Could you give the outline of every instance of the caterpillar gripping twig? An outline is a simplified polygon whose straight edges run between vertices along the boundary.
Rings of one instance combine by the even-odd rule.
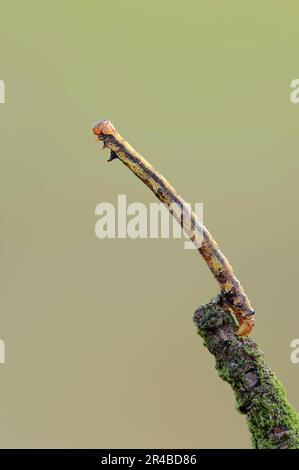
[[[164,177],[156,171],[148,161],[141,155],[131,147],[131,145],[122,138],[111,122],[107,120],[103,120],[92,127],[92,133],[96,136],[96,140],[103,141],[103,148],[109,148],[111,151],[109,162],[117,158],[131,170],[156,196],[167,207],[171,213],[179,222],[206,262],[219,285],[223,305],[231,309],[237,319],[239,327],[236,334],[240,336],[248,335],[251,331],[254,325],[254,311],[247,296],[244,291],[242,286],[235,275],[231,266],[226,258],[220,250],[215,240],[205,226],[199,221],[189,205],[181,197]],[[175,212],[174,207],[178,207],[184,215],[183,218],[177,217]],[[187,227],[184,220],[191,220],[191,225]]]

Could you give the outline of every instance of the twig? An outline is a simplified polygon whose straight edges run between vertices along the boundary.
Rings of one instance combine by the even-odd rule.
[[[235,335],[236,325],[230,313],[222,307],[220,295],[205,305],[199,307],[195,313],[193,318],[199,333],[204,340],[204,344],[215,357],[216,361],[216,368],[221,378],[229,383],[234,390],[237,402],[237,408],[239,412],[247,416],[247,421],[252,437],[252,443],[255,448],[294,448],[299,449],[299,424],[298,415],[286,398],[284,388],[265,362],[263,353],[255,342],[249,337],[242,338]]]
[[[224,306],[231,309],[235,315],[238,321],[239,327],[236,334],[240,336],[249,334],[253,327],[254,323],[254,311],[247,296],[244,291],[239,281],[233,272],[232,268],[228,261],[221,251],[210,233],[204,225],[200,223],[196,216],[189,206],[162,175],[161,175],[138,153],[120,135],[110,121],[105,120],[98,123],[93,127],[92,131],[97,137],[97,139],[104,142],[104,148],[109,148],[111,151],[109,162],[117,158],[123,162],[137,177],[143,181],[146,185],[169,210],[172,214],[179,222],[186,233],[197,248],[209,267],[213,275],[220,285],[221,300]]]

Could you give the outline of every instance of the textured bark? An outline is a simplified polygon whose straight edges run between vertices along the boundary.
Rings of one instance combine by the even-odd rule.
[[[208,304],[200,306],[196,311],[193,318],[199,334],[204,339],[204,344],[216,360],[216,368],[220,377],[231,385],[236,397],[238,411],[246,416],[247,421],[252,437],[252,443],[255,448],[299,448],[299,422],[298,415],[286,398],[284,388],[266,363],[263,353],[255,342],[250,337],[239,337],[235,334],[237,326],[229,310],[224,308],[221,296],[219,295],[211,300]]]

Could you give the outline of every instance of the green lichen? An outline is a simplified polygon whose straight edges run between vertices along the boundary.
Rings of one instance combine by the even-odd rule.
[[[282,385],[266,363],[264,355],[257,344],[249,337],[240,338],[235,335],[237,326],[229,311],[221,307],[220,298],[216,297],[207,304],[201,307],[195,312],[194,319],[199,334],[203,339],[204,344],[211,353],[215,356],[216,362],[215,366],[221,379],[229,383],[235,393],[237,410],[246,416],[247,423],[252,436],[252,443],[255,448],[294,448],[299,449],[299,420],[298,415],[286,398],[285,390]]]
[[[272,373],[265,386],[269,391],[264,394],[253,398],[251,406],[250,413],[247,418],[249,428],[251,432],[253,445],[257,448],[277,448],[277,446],[291,448],[299,448],[299,420],[298,415],[288,401],[286,397],[285,391],[282,385],[274,374]]]
[[[223,380],[229,383],[231,383],[231,372],[229,368],[225,366],[218,366],[216,365],[215,367],[218,372],[219,377]]]

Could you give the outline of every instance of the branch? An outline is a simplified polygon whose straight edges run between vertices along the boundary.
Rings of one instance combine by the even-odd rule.
[[[299,417],[287,400],[282,386],[265,362],[263,354],[256,343],[248,337],[241,337],[250,333],[253,326],[254,312],[246,295],[230,264],[205,226],[198,220],[188,204],[177,193],[164,177],[160,174],[120,136],[110,121],[102,121],[93,127],[92,131],[104,144],[103,148],[109,148],[111,152],[109,160],[119,159],[144,183],[169,210],[182,227],[206,262],[220,287],[220,294],[205,305],[198,308],[194,316],[194,321],[206,347],[215,356],[217,369],[220,377],[231,385],[235,393],[239,412],[246,415],[254,447],[259,448],[299,448]],[[233,312],[238,322],[238,327],[231,313]]]
[[[208,304],[200,306],[196,311],[193,318],[198,330],[198,334],[203,338],[205,347],[216,357],[216,368],[220,377],[229,383],[233,389],[236,397],[238,411],[247,416],[247,421],[252,437],[252,443],[255,448],[294,448],[299,449],[299,420],[297,414],[286,398],[284,388],[266,363],[262,352],[256,343],[250,338],[246,337],[242,338],[235,335],[236,325],[228,310],[223,308],[220,296],[211,300]]]
[[[109,148],[111,151],[109,161],[119,158],[137,177],[143,181],[146,185],[167,208],[174,217],[180,224],[187,235],[194,244],[209,267],[212,273],[219,285],[222,298],[225,305],[232,310],[238,321],[239,327],[236,335],[244,335],[249,334],[253,327],[254,321],[254,311],[247,296],[244,291],[240,282],[235,275],[231,266],[208,230],[198,219],[190,207],[162,175],[161,175],[138,153],[120,135],[110,121],[104,120],[95,125],[92,130],[97,139],[104,142],[103,148]]]

